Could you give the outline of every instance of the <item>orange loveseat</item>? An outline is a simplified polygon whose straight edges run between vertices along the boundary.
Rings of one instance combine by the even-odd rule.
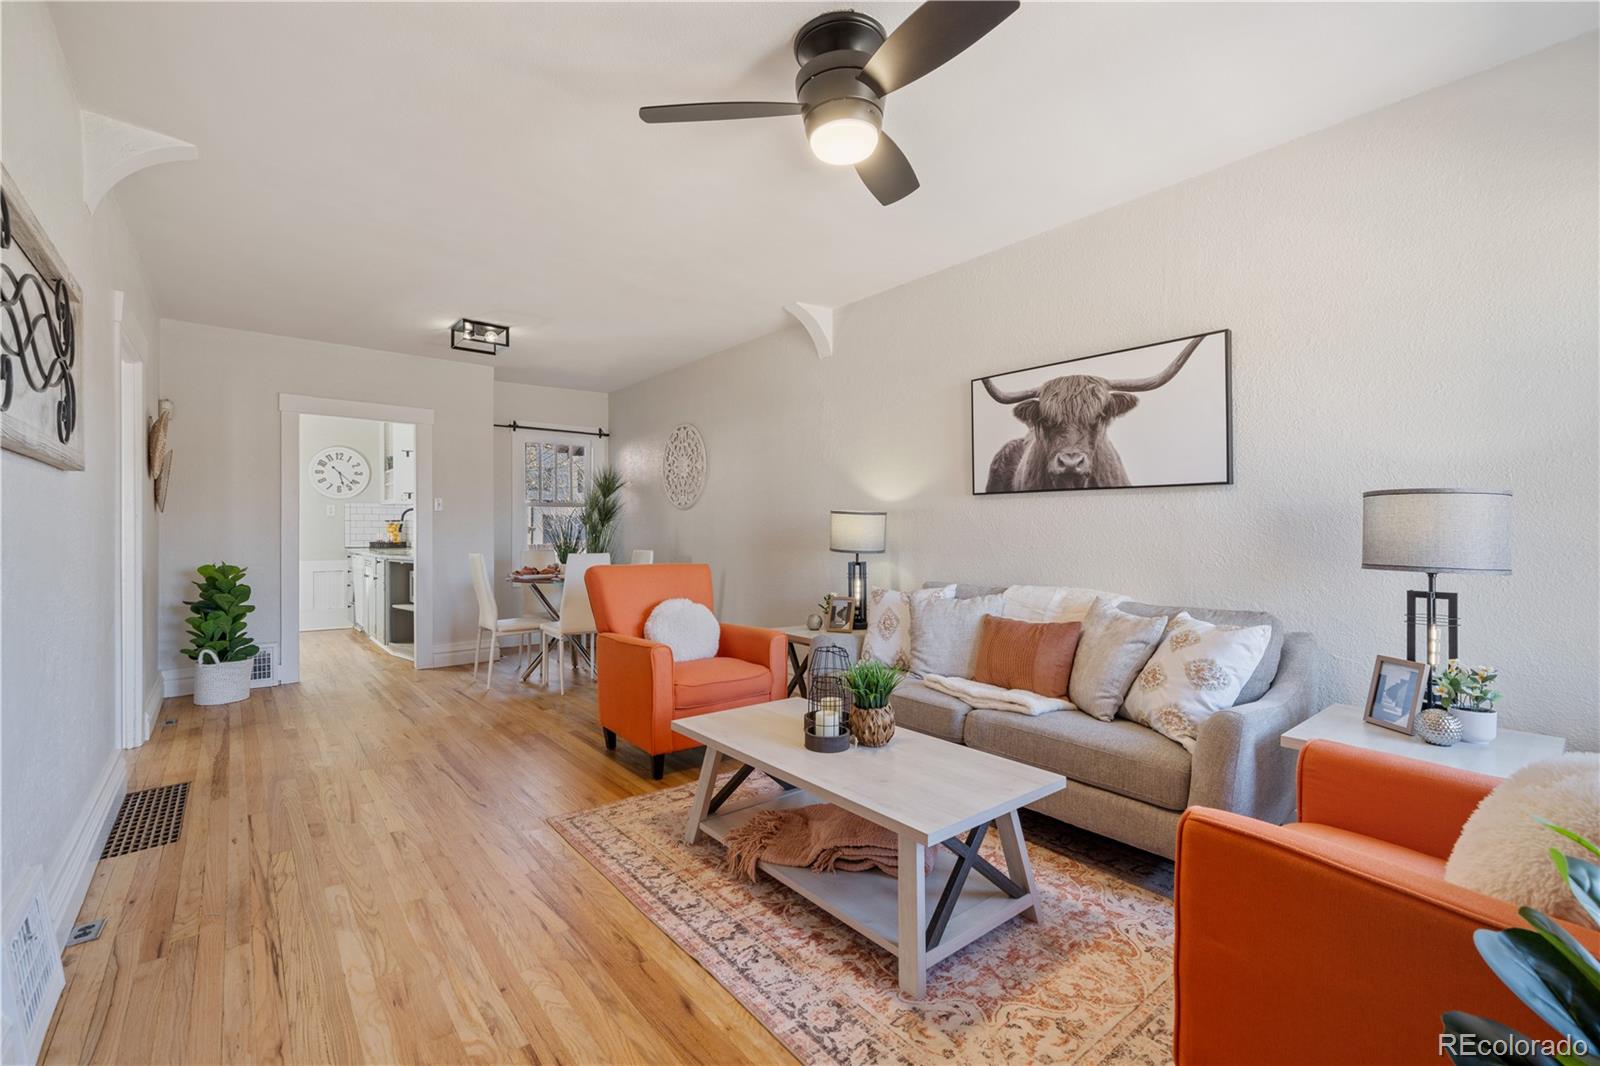
[[[1492,973],[1473,947],[1473,931],[1525,926],[1514,905],[1444,882],[1442,868],[1467,817],[1499,779],[1319,740],[1304,747],[1297,766],[1298,822],[1280,826],[1201,806],[1188,809],[1179,826],[1176,864],[1175,1057],[1178,1064],[1347,1064],[1440,1063],[1441,1014],[1456,1009],[1499,1021],[1531,1037],[1555,1036]],[[1600,933],[1566,926],[1591,951],[1600,953]]]
[[[644,624],[652,610],[666,599],[687,598],[712,608],[711,568],[701,564],[601,565],[587,570],[585,580],[597,627],[596,657],[599,715],[607,747],[614,750],[618,735],[652,755],[652,778],[662,779],[666,753],[697,746],[696,742],[671,731],[674,719],[784,698],[787,678],[786,638],[777,631],[723,623],[717,657],[677,663],[666,645],[643,639]]]

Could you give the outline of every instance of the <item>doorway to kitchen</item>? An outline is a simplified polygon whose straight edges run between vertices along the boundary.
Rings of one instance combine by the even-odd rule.
[[[282,600],[280,681],[300,681],[303,664],[336,662],[339,655],[364,654],[389,656],[422,667],[432,666],[432,521],[431,492],[432,411],[318,397],[280,396],[282,489]],[[315,654],[303,654],[302,641],[315,642]]]

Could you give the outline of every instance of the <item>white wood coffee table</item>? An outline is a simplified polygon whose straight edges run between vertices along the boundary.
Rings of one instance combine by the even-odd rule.
[[[876,873],[828,872],[760,863],[760,869],[898,957],[899,984],[906,996],[922,997],[928,968],[1015,916],[1038,920],[1033,876],[1022,835],[1017,809],[1066,787],[1064,776],[901,728],[888,746],[828,754],[809,751],[803,745],[801,721],[807,701],[795,698],[680,719],[672,729],[707,746],[685,837],[691,845],[704,833],[718,841],[759,811],[830,802],[897,833],[899,881]],[[723,803],[753,770],[762,770],[785,787],[779,795],[725,810]],[[1004,873],[977,854],[990,823],[997,828],[1005,857]],[[741,765],[720,791],[715,784],[724,758]],[[931,876],[924,875],[925,849],[944,843]]]

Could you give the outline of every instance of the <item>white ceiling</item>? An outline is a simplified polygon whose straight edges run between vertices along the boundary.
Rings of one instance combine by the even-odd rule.
[[[885,124],[917,168],[923,188],[899,205],[880,207],[853,176],[810,157],[798,118],[648,127],[635,117],[638,105],[723,99],[793,99],[792,32],[830,4],[55,4],[54,13],[82,106],[198,144],[199,161],[157,167],[129,178],[117,191],[167,316],[448,359],[447,323],[463,313],[513,325],[513,347],[493,361],[501,379],[610,390],[786,325],[785,302],[842,305],[1596,27],[1595,4],[1028,4],[965,55],[890,99]],[[892,29],[913,5],[863,4]]]

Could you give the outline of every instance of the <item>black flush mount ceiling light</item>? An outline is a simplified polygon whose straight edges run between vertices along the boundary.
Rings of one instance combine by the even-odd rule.
[[[451,349],[487,355],[496,355],[499,349],[509,346],[509,326],[469,319],[462,317],[451,328]]]

